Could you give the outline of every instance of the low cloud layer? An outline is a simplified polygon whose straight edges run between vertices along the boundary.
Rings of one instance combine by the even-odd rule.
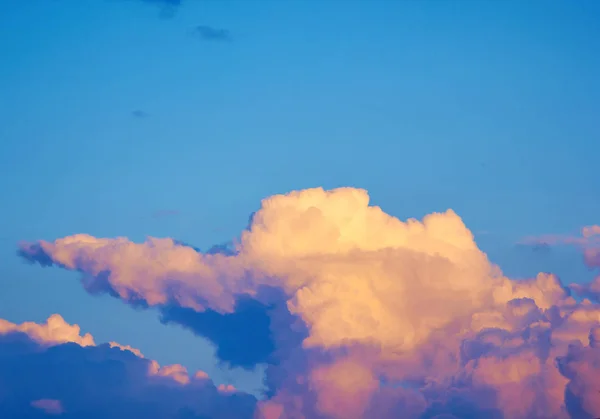
[[[458,215],[450,210],[403,222],[370,205],[366,190],[343,188],[334,190],[311,189],[266,198],[236,242],[234,250],[205,252],[171,239],[148,238],[145,243],[134,243],[125,238],[105,239],[81,234],[56,240],[21,244],[19,254],[28,261],[80,272],[82,285],[91,294],[108,294],[132,306],[157,309],[164,323],[176,322],[213,341],[222,361],[249,368],[257,364],[266,364],[267,395],[255,408],[255,419],[472,418],[591,418],[600,415],[599,345],[600,307],[594,298],[595,282],[577,289],[564,286],[558,277],[544,272],[529,280],[512,280],[487,259]],[[592,227],[581,233],[587,241],[598,231]],[[578,301],[570,294],[576,290],[591,299]],[[593,253],[585,258],[591,267],[596,266]]]
[[[125,418],[138,417],[162,419],[167,418],[252,418],[256,401],[253,396],[237,392],[232,386],[216,385],[200,370],[191,376],[182,365],[161,366],[155,361],[145,359],[139,350],[113,342],[96,346],[90,334],[80,335],[79,326],[67,324],[60,315],[54,314],[44,324],[26,323],[18,325],[0,319],[0,418],[30,418],[58,416],[62,418]]]

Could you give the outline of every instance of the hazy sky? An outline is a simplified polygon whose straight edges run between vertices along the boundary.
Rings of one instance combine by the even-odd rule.
[[[373,203],[401,220],[453,208],[476,235],[479,246],[513,276],[530,276],[541,270],[555,270],[568,283],[590,278],[577,252],[566,249],[537,251],[516,244],[523,236],[576,233],[582,226],[599,222],[600,202],[597,161],[600,150],[600,3],[595,1],[282,1],[0,0],[0,273],[0,317],[14,322],[41,321],[55,312],[93,334],[97,341],[114,340],[132,345],[162,363],[180,363],[247,390],[259,387],[261,374],[219,369],[209,344],[178,327],[161,325],[153,311],[134,311],[116,299],[91,297],[77,284],[77,273],[28,267],[14,254],[18,241],[50,240],[78,233],[142,241],[146,236],[171,237],[204,249],[237,236],[264,197],[303,188],[350,186],[368,189]]]

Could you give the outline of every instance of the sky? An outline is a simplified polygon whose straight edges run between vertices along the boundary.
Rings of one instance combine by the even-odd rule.
[[[600,144],[600,4],[594,1],[380,1],[27,0],[0,0],[0,306],[0,329],[6,336],[0,362],[22,350],[46,368],[27,372],[46,385],[54,357],[72,351],[85,367],[90,359],[109,359],[131,367],[123,392],[142,384],[150,388],[135,400],[144,406],[163,385],[174,401],[163,413],[184,406],[186,417],[251,417],[260,411],[265,419],[320,418],[387,417],[371,405],[413,407],[415,417],[504,417],[508,418],[587,417],[600,414],[600,400],[588,391],[591,379],[581,360],[600,356],[588,335],[600,318],[598,302],[596,236],[581,229],[600,224],[600,185],[595,180]],[[401,370],[413,352],[434,345],[431,330],[444,330],[447,346],[455,339],[441,318],[486,318],[496,310],[511,326],[493,324],[497,331],[529,333],[538,317],[516,321],[513,314],[531,309],[546,318],[557,341],[528,343],[528,352],[511,353],[515,366],[542,350],[563,366],[536,371],[544,385],[507,389],[492,372],[503,367],[488,352],[476,367],[462,366],[470,374],[468,400],[490,398],[489,404],[469,410],[437,387],[424,389],[423,382],[441,384],[460,373],[413,372],[382,377],[381,369]],[[10,414],[91,414],[91,408],[49,396],[0,374],[0,410]],[[499,403],[526,388],[535,394],[520,409],[505,411]],[[397,222],[433,213],[444,214],[422,227],[401,227]],[[355,302],[368,277],[377,303]],[[78,332],[52,334],[75,323],[94,339],[83,346]],[[338,385],[343,374],[366,378],[352,390]],[[480,339],[486,328],[470,325],[462,342]],[[182,385],[175,370],[153,365],[185,367],[193,377]],[[403,312],[379,294],[383,287],[407,306]],[[198,385],[211,403],[189,407]],[[581,339],[579,349],[566,346],[567,326]],[[105,341],[140,349],[143,357],[107,346]],[[134,406],[108,402],[104,417]],[[563,404],[542,409],[548,394],[559,394]],[[433,303],[446,308],[428,317],[419,307]],[[586,317],[586,333],[569,321]],[[209,376],[211,385],[192,375],[197,369]],[[410,278],[384,284],[375,278]],[[44,322],[53,314],[58,326],[53,329]],[[37,391],[39,403],[22,404]],[[507,363],[507,345],[496,348]],[[14,400],[1,396],[6,389],[13,389]],[[496,264],[505,276],[487,272]],[[438,253],[448,260],[449,266],[434,259]],[[359,320],[373,309],[372,320]],[[401,384],[385,388],[383,380]],[[388,337],[402,331],[403,340]],[[171,378],[185,388],[172,387]]]

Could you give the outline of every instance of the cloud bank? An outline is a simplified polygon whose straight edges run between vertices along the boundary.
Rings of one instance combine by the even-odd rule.
[[[143,243],[134,243],[125,238],[97,238],[83,234],[46,242],[23,243],[18,253],[28,261],[80,272],[82,285],[90,293],[111,295],[132,306],[158,309],[162,322],[176,322],[215,342],[218,356],[225,362],[250,368],[257,364],[266,364],[267,393],[252,412],[255,419],[472,418],[591,418],[600,415],[599,348],[600,306],[593,298],[594,283],[581,286],[589,299],[576,300],[557,276],[542,272],[534,278],[518,281],[505,277],[477,246],[472,234],[452,210],[402,222],[370,204],[366,190],[342,188],[333,190],[311,189],[266,198],[232,248],[217,248],[205,253],[172,239],[149,238]],[[591,236],[598,232],[593,228],[586,230]]]
[[[67,324],[60,315],[54,314],[44,324],[26,323],[18,325],[0,319],[0,418],[28,418],[49,417],[72,418],[123,418],[138,417],[162,419],[167,418],[252,418],[256,402],[255,397],[235,391],[231,386],[215,386],[205,373],[200,371],[190,376],[182,365],[160,366],[156,361],[145,359],[139,350],[113,342],[96,346],[90,334],[80,335],[79,326]]]

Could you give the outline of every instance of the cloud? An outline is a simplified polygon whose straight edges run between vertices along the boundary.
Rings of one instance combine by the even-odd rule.
[[[180,6],[183,2],[183,0],[141,0],[142,2],[156,4],[172,6]]]
[[[597,247],[600,247],[600,225],[591,225],[582,227],[579,235],[553,235],[531,236],[526,237],[520,241],[520,244],[535,246],[576,246],[585,249]]]
[[[80,337],[80,329],[78,325],[71,325],[65,322],[63,318],[56,314],[49,317],[44,324],[38,324],[31,322],[26,322],[19,325],[0,319],[0,334],[4,335],[12,333],[22,333],[27,334],[30,339],[41,345],[50,345],[60,343],[73,342],[85,347],[95,345],[93,337],[88,333]]]
[[[133,110],[131,113],[131,115],[135,118],[141,119],[149,117],[149,114],[146,112],[142,110]]]
[[[54,314],[44,324],[26,323],[17,325],[1,319],[0,341],[0,416],[10,418],[30,418],[58,416],[62,418],[128,418],[133,417],[158,418],[251,418],[256,401],[254,397],[237,391],[230,386],[215,386],[205,373],[200,371],[190,376],[185,368],[180,365],[161,366],[155,361],[145,359],[139,350],[113,342],[96,346],[90,334],[80,336],[78,325],[68,325],[61,316]]]
[[[538,237],[529,237],[523,240],[523,243],[533,245],[556,246],[563,245],[574,246],[580,249],[583,255],[585,265],[592,270],[600,268],[600,225],[591,225],[582,227],[580,236],[556,235],[550,235]],[[600,303],[600,275],[590,282],[585,284],[572,284],[569,286],[573,291],[582,296],[593,299]]]
[[[42,410],[49,415],[59,415],[65,412],[63,408],[60,400],[46,399],[38,399],[40,400],[35,400],[31,402],[31,406]]]
[[[225,29],[220,29],[205,25],[200,25],[195,27],[194,31],[201,39],[205,41],[220,42],[227,42],[232,41],[232,39],[230,31]]]
[[[595,236],[600,236],[600,225],[591,225],[589,226],[584,226],[582,230],[582,234],[584,238],[591,238]]]
[[[152,5],[156,6],[160,8],[160,16],[163,18],[170,18],[174,16],[177,11],[183,4],[185,0],[132,0],[145,4]]]
[[[164,10],[169,11],[173,11],[183,4],[184,0],[141,0],[142,3],[146,3],[151,4],[158,5],[164,8]]]
[[[232,366],[241,366],[247,368],[251,368],[260,363],[266,362],[268,357],[273,352],[273,344],[269,335],[269,319],[266,308],[253,300],[241,300],[233,313],[221,314],[212,310],[207,310],[200,313],[188,308],[179,307],[175,305],[164,307],[161,311],[161,321],[166,324],[171,323],[179,323],[190,329],[196,334],[206,337],[216,344],[218,358]],[[243,340],[246,344],[243,349],[238,345]]]
[[[370,204],[366,190],[345,188],[328,191],[318,188],[267,197],[231,247],[204,252],[169,238],[149,238],[143,243],[134,243],[125,238],[105,239],[84,235],[21,244],[18,253],[28,261],[81,272],[81,283],[88,292],[108,294],[132,306],[157,309],[164,323],[176,322],[213,341],[221,361],[248,368],[265,363],[266,398],[256,405],[256,419],[380,418],[495,418],[520,419],[584,417],[595,414],[599,394],[581,388],[593,388],[589,372],[577,364],[594,357],[600,349],[588,336],[600,323],[600,305],[588,300],[576,301],[558,276],[545,272],[527,280],[511,280],[477,247],[473,235],[453,210],[403,222]]]

